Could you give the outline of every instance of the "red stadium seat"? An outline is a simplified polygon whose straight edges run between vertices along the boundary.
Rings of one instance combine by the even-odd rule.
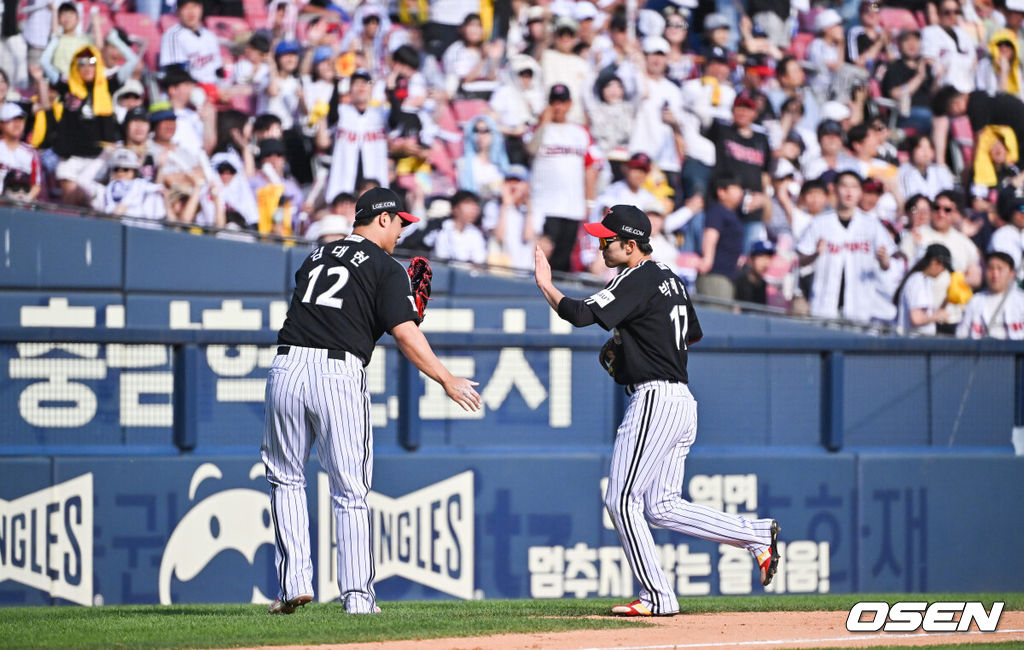
[[[906,29],[919,29],[920,27],[914,13],[907,9],[894,7],[883,7],[879,16],[880,26],[892,34],[897,34]]]
[[[815,38],[814,34],[800,32],[794,35],[789,49],[790,53],[798,59],[802,61],[806,59],[806,55],[810,44]]]
[[[119,12],[113,15],[113,24],[130,35],[147,40],[147,48],[143,58],[145,65],[151,69],[155,69],[158,61],[160,45],[161,31],[149,15],[143,13]]]
[[[173,26],[178,24],[179,22],[178,18],[174,15],[170,14],[164,14],[160,16],[159,24],[159,28],[161,33],[165,32]]]
[[[95,20],[100,26],[100,34],[105,41],[107,35],[113,27],[113,20],[108,9],[108,12],[101,11],[94,16],[90,16],[90,22],[88,28],[89,33],[92,34],[92,20]]]
[[[243,0],[243,11],[250,26],[254,29],[261,29],[266,27],[266,20],[268,13],[267,8],[267,4],[265,0]]]
[[[489,107],[487,101],[476,99],[460,99],[452,101],[452,107],[456,120],[460,126],[466,122],[487,111]]]

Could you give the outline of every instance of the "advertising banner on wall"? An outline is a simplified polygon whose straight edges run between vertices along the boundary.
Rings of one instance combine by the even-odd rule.
[[[254,447],[253,457],[0,459],[0,601],[3,605],[270,602],[277,594],[274,535],[266,481]],[[860,459],[843,455],[782,458],[695,455],[688,461],[685,494],[692,501],[734,513],[774,517],[780,521],[783,561],[770,593],[1019,590],[1024,561],[1011,542],[1014,523],[1003,517],[1005,531],[995,529],[989,506],[961,507],[963,498],[935,470],[966,476],[977,489],[1020,500],[1020,459]],[[628,597],[636,592],[632,577],[602,504],[608,456],[551,454],[438,455],[426,454],[381,455],[376,460],[374,488],[368,500],[379,600],[432,599]],[[762,593],[752,556],[742,550],[655,528],[660,558],[680,597]],[[315,590],[318,601],[337,600],[337,547],[327,476],[312,460],[306,477]],[[986,548],[970,566],[938,561],[951,548]]]

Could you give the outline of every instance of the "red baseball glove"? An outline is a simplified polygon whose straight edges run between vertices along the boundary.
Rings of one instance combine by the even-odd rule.
[[[432,271],[429,262],[425,257],[418,256],[411,259],[407,271],[410,278],[410,283],[412,291],[419,317],[418,323],[422,322],[426,308],[428,299],[430,301],[431,289]]]

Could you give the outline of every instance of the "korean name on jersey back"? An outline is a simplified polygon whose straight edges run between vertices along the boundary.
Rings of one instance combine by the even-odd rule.
[[[367,363],[380,336],[401,322],[419,317],[414,302],[410,302],[411,290],[408,276],[402,265],[374,243],[358,235],[349,235],[345,240],[315,248],[295,274],[295,288],[285,321],[278,338],[278,344],[347,351],[353,353]]]
[[[621,384],[633,384],[651,380],[677,381],[687,384],[686,355],[688,345],[701,339],[702,334],[697,317],[684,285],[667,267],[651,260],[647,260],[634,267],[622,270],[605,288],[586,299],[598,322],[606,329],[614,328],[623,345],[623,361],[616,364],[615,381]]]

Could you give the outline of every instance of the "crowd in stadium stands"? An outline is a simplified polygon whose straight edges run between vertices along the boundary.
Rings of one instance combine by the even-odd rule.
[[[1024,139],[1024,0],[650,0],[441,0],[437,1],[277,0],[3,0],[0,30],[0,172],[5,196],[16,201],[50,201],[134,217],[331,241],[350,232],[358,193],[377,184],[393,187],[422,220],[401,244],[443,259],[530,269],[535,245],[545,249],[555,270],[608,276],[594,242],[579,227],[616,203],[632,203],[651,215],[654,258],[672,268],[701,295],[783,306],[798,314],[890,324],[907,333],[1024,339],[1024,299],[1020,290],[1024,219],[1024,174],[1018,166]]]

